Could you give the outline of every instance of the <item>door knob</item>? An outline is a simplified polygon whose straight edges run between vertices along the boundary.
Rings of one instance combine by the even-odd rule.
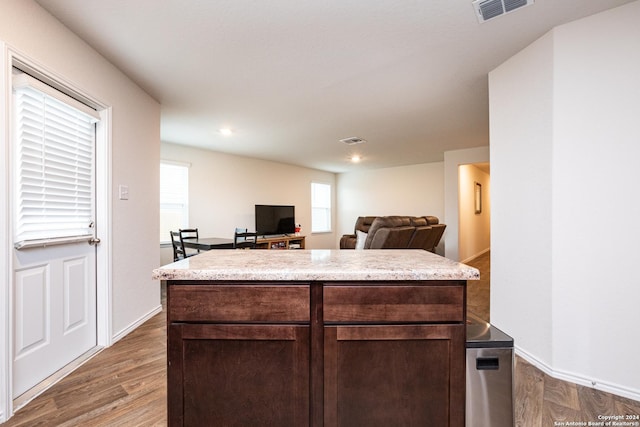
[[[93,237],[88,240],[88,242],[89,244],[94,246],[100,243],[101,241],[100,239],[96,237]]]

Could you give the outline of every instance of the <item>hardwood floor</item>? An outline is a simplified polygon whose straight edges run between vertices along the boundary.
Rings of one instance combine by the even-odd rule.
[[[516,427],[540,427],[566,425],[573,421],[575,425],[586,425],[600,421],[599,416],[621,416],[640,417],[640,402],[628,399],[579,385],[563,381],[550,377],[520,358],[516,356],[515,381],[515,393],[516,397],[515,408]],[[627,422],[632,424],[612,424],[619,425],[640,426],[640,418],[628,419],[623,418],[618,421]]]
[[[151,319],[111,347],[104,350],[75,371],[21,409],[1,427],[26,426],[119,426],[166,426],[166,317],[163,311]]]
[[[480,270],[481,274],[480,280],[471,282],[467,285],[467,313],[472,314],[481,319],[490,322],[490,252],[487,252],[466,263]]]
[[[111,347],[103,351],[20,410],[2,427],[27,426],[119,426],[166,426],[166,333],[165,312],[157,315]],[[516,427],[543,427],[561,425],[560,422],[596,422],[598,415],[640,415],[640,402],[634,401],[552,378],[517,356],[514,378]],[[467,263],[481,269],[482,280],[468,287],[468,311],[483,319],[489,319],[490,255],[487,253]]]

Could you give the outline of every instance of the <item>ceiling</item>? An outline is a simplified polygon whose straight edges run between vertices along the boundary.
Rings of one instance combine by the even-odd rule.
[[[161,129],[162,141],[336,172],[443,161],[445,151],[489,145],[488,72],[556,26],[626,3],[632,0],[536,0],[534,4],[479,25],[470,0],[188,0],[35,0],[162,104]],[[364,138],[367,143],[348,146],[337,141],[349,137]],[[361,154],[360,164],[349,163],[350,154]],[[232,128],[232,136],[223,136],[218,129]]]

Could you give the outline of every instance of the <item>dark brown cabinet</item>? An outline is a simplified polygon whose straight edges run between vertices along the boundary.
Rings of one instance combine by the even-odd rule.
[[[424,325],[398,325],[394,326],[335,326],[325,328],[324,367],[324,423],[328,426],[423,426],[427,425],[452,426],[464,426],[464,412],[456,408],[464,407],[466,397],[458,385],[460,381],[464,381],[464,355],[457,350],[464,342],[464,326]]]
[[[464,426],[465,384],[465,280],[442,281],[374,282],[206,282],[168,281],[168,394],[170,426],[329,426]]]
[[[174,324],[169,326],[169,425],[200,426],[287,426],[296,427],[309,425],[309,326],[251,325]]]

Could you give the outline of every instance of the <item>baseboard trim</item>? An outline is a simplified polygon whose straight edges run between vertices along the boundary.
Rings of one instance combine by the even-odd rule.
[[[473,260],[490,251],[490,247],[489,247],[476,254],[469,257],[464,260],[461,260],[460,263],[467,263]]]
[[[554,369],[544,362],[516,345],[514,346],[515,354],[521,357],[534,366],[546,374],[556,379],[573,383],[626,398],[636,401],[640,401],[640,390],[636,390],[616,384],[606,382],[595,379],[591,379],[579,374],[561,370]]]
[[[162,305],[155,308],[124,329],[122,330],[112,337],[112,341],[111,346],[117,342],[132,332],[148,320],[154,316],[162,311]]]

